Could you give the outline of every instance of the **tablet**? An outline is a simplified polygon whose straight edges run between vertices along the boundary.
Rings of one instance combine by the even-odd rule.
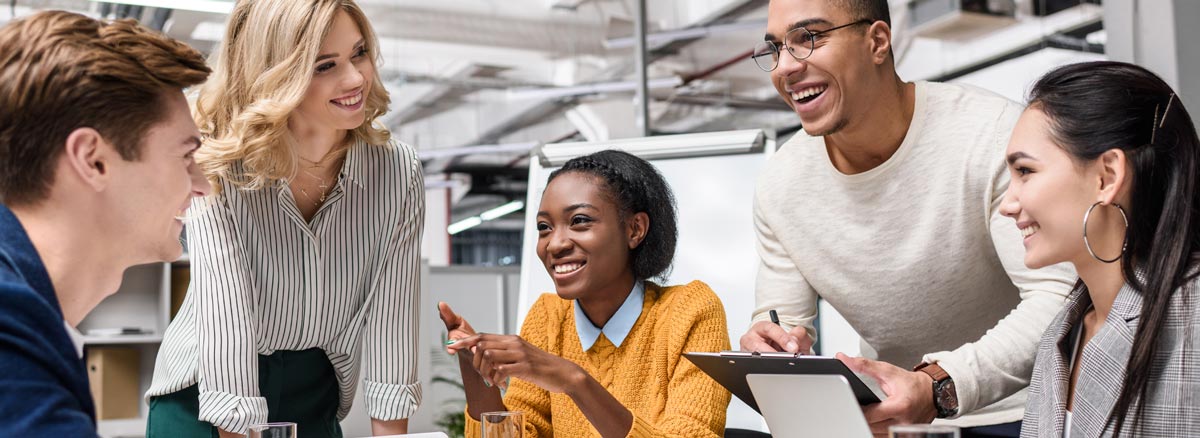
[[[855,374],[840,361],[829,357],[800,355],[791,353],[769,353],[726,351],[719,353],[684,353],[686,358],[757,412],[762,413],[754,398],[746,377],[750,374],[787,374],[838,375],[843,376],[849,384],[860,406],[878,403],[882,400]]]
[[[872,438],[872,433],[859,404],[855,399],[846,377],[839,375],[825,375],[805,374],[775,375],[749,374],[747,380],[756,399],[762,402],[762,413],[773,438],[835,437],[842,438]]]

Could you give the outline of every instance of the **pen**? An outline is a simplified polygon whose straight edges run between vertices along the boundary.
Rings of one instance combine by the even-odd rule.
[[[780,322],[778,316],[777,311],[773,309],[769,310],[769,314],[771,322],[779,326]],[[788,346],[794,348],[798,348],[793,345],[795,345],[795,341],[789,341]],[[802,353],[796,353],[797,357]]]

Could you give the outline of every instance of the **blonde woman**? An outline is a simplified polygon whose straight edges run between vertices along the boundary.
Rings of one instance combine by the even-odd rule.
[[[255,423],[286,421],[298,423],[300,437],[341,437],[339,422],[350,409],[360,378],[374,435],[403,433],[421,398],[416,371],[418,266],[424,204],[420,164],[412,149],[389,142],[389,132],[372,124],[388,107],[389,98],[377,74],[377,40],[363,12],[350,0],[239,0],[231,13],[213,77],[200,92],[194,113],[205,139],[197,160],[214,185],[215,195],[192,204],[187,230],[193,281],[181,310],[165,335],[149,393],[148,437],[239,436]]]

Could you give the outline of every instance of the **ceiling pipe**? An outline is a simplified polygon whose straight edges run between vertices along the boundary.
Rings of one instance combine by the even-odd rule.
[[[733,23],[694,27],[652,33],[646,36],[647,43],[653,46],[657,46],[679,40],[701,38],[726,33],[750,30],[761,30],[766,28],[766,19],[760,19]],[[611,38],[604,41],[603,46],[609,50],[632,47],[636,44],[635,36]]]
[[[91,0],[96,2],[123,5],[163,8],[172,9],[223,14],[227,14],[231,12],[234,5],[234,1],[204,0]]]
[[[564,108],[578,101],[572,97],[558,100],[548,100],[511,117],[506,121],[489,129],[468,144],[482,144],[495,143],[506,134],[516,131],[536,123],[541,123],[547,118],[561,114]],[[745,15],[757,12],[768,4],[768,0],[743,0],[727,8],[721,13],[697,23],[697,26],[706,26],[735,20]],[[652,62],[671,53],[676,53],[700,38],[686,38],[671,42],[663,47],[655,49],[649,56],[648,62]],[[626,65],[613,67],[609,72],[610,76],[622,75],[628,72]]]
[[[701,71],[683,76],[683,86],[697,80],[703,79],[736,64],[740,62],[746,62],[753,53],[753,49],[749,49],[711,67]]]
[[[649,92],[647,72],[648,67],[647,46],[647,15],[646,0],[637,0],[635,23],[635,71],[636,75],[635,112],[635,124],[643,137],[650,136],[651,132],[649,108]]]

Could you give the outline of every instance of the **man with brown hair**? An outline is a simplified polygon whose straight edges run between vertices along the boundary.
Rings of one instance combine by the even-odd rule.
[[[0,304],[0,436],[95,436],[95,417],[78,333],[74,328],[100,301],[118,289],[124,269],[137,264],[176,259],[180,254],[181,217],[193,196],[205,196],[211,189],[191,157],[201,142],[182,90],[205,81],[210,71],[200,53],[181,43],[127,21],[105,22],[66,12],[52,10],[13,22],[0,29]]]

